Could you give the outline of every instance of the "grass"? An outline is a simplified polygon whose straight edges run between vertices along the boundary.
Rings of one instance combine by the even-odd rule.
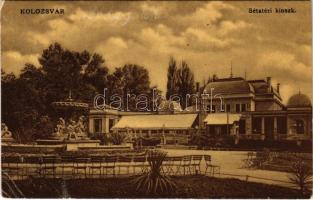
[[[309,198],[309,196],[302,196],[298,190],[277,186],[251,182],[247,182],[235,179],[225,179],[209,177],[198,175],[192,175],[194,176],[172,177],[178,186],[178,191],[174,194],[147,195],[136,192],[133,185],[129,184],[132,179],[130,178],[117,178],[95,179],[89,179],[69,180],[63,181],[59,179],[32,179],[20,181],[17,181],[17,184],[27,198],[59,198],[63,197],[80,198],[157,198],[155,197],[164,198]]]

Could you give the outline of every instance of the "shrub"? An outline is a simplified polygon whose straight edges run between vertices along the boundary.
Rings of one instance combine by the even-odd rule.
[[[112,134],[111,132],[110,138],[111,142],[115,145],[121,145],[124,141],[126,138],[126,134],[118,132],[113,132]]]
[[[152,195],[159,195],[170,194],[174,193],[177,189],[176,183],[169,177],[165,175],[161,174],[161,170],[162,164],[166,156],[165,152],[154,150],[152,150],[148,152],[148,156],[149,168],[148,172],[144,173],[138,177],[135,178],[132,182],[136,187],[136,191],[142,193]]]
[[[298,157],[298,159],[292,163],[291,171],[291,175],[289,178],[292,183],[296,185],[299,189],[301,194],[304,195],[309,192],[312,187],[312,166],[310,165],[305,164],[303,158]]]

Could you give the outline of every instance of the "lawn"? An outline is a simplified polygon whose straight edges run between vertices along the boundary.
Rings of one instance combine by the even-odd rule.
[[[199,175],[195,176],[172,177],[177,184],[179,189],[175,194],[165,195],[166,194],[156,196],[140,194],[135,191],[134,186],[130,182],[131,178],[117,178],[95,179],[89,179],[69,180],[63,181],[59,179],[32,179],[15,182],[27,198],[59,198],[63,197],[80,198],[150,198],[156,197],[167,198],[309,198],[309,196],[305,197],[299,194],[298,190],[277,186],[259,183],[247,182],[235,179],[229,179],[215,178]]]

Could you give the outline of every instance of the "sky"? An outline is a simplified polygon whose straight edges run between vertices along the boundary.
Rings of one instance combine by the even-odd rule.
[[[36,2],[6,1],[3,6],[1,14],[1,65],[3,70],[18,75],[25,63],[32,63],[39,67],[38,58],[44,49],[54,42],[60,43],[63,47],[77,51],[87,50],[93,53],[99,53],[104,57],[111,72],[117,67],[121,67],[125,64],[137,64],[143,66],[149,70],[151,85],[156,86],[166,93],[167,69],[170,57],[174,57],[178,61],[185,60],[194,72],[196,81],[201,82],[214,74],[221,78],[229,77],[231,65],[234,76],[244,77],[246,72],[246,79],[264,79],[268,76],[272,77],[273,87],[277,82],[281,84],[280,90],[285,104],[291,95],[300,92],[311,96],[312,85],[311,76],[311,6],[309,1],[303,2],[296,1],[290,2],[283,2],[271,1],[267,2],[229,1],[138,1],[132,2],[122,1],[118,2],[98,1],[89,2],[85,1],[56,2],[46,1]],[[65,15],[21,15],[19,10],[28,8],[53,8],[64,9]],[[296,8],[296,14],[252,14],[248,12],[249,8]]]

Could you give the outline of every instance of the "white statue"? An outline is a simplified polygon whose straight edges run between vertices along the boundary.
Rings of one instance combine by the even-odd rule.
[[[1,130],[2,134],[1,132],[1,138],[12,138],[12,134],[10,130],[9,132],[9,130],[5,123],[2,123],[1,126]]]
[[[78,134],[76,135],[82,138],[86,138],[87,137],[86,134],[85,122],[85,118],[84,116],[80,116],[75,128],[75,132]]]
[[[69,120],[69,125],[67,127],[68,133],[68,137],[69,141],[70,139],[74,139],[76,140],[78,138],[76,132],[76,122],[73,120]]]
[[[65,121],[63,118],[59,118],[58,123],[56,128],[56,132],[52,134],[52,137],[60,138],[64,138],[65,130],[66,130]]]

